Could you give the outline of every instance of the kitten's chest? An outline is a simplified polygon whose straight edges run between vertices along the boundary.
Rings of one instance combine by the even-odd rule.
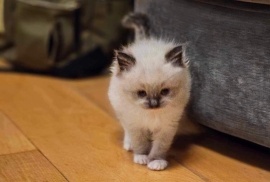
[[[151,132],[156,132],[154,131],[158,130],[169,123],[170,119],[171,118],[167,118],[165,115],[157,113],[142,113],[138,115],[132,117],[133,119],[133,121],[131,122],[137,123],[135,124],[141,128],[142,128]]]

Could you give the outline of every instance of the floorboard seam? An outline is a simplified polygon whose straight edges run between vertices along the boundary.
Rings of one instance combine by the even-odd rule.
[[[8,116],[10,115],[8,115],[2,110],[0,110],[6,118],[7,117],[14,125],[27,139],[36,149],[31,151],[35,151],[36,150],[40,152],[42,156],[44,156],[45,159],[58,171],[67,182],[69,182],[69,181],[63,173],[48,159],[43,153],[33,142],[21,129],[13,119]],[[23,153],[22,151],[21,153]]]
[[[201,179],[206,182],[210,182],[211,181],[204,176],[197,172],[193,170],[187,166],[180,162],[176,159],[173,157],[174,160],[181,165],[191,172],[195,175],[199,177]]]
[[[110,114],[105,110],[107,109],[105,109],[97,103],[96,102],[92,100],[92,98],[88,96],[81,91],[79,91],[81,90],[75,87],[71,86],[72,87],[68,87],[77,94],[81,96],[81,97],[86,99],[87,101],[88,102],[94,106],[98,109],[104,114],[114,120],[116,119]]]
[[[0,158],[1,156],[14,155],[24,153],[35,151],[38,151],[38,149],[33,149],[31,150],[27,150],[18,152],[14,152],[8,153],[0,154]],[[31,142],[31,144],[32,144],[32,143]]]

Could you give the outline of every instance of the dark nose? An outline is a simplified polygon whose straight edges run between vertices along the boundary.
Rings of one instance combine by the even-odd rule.
[[[149,109],[150,108],[156,108],[160,107],[160,99],[158,98],[150,98],[148,102]]]

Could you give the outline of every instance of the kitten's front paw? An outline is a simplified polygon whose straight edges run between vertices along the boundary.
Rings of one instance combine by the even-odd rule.
[[[163,170],[168,166],[168,162],[165,160],[161,159],[159,160],[154,160],[148,163],[147,167],[152,170]]]
[[[141,164],[142,165],[146,165],[148,162],[148,156],[147,155],[139,154],[134,154],[134,163]]]

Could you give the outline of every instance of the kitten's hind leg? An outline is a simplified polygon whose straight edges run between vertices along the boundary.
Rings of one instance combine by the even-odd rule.
[[[122,25],[127,28],[134,29],[135,33],[135,41],[138,40],[144,39],[149,37],[149,31],[150,27],[149,24],[149,20],[147,16],[141,13],[128,13],[122,20]]]
[[[131,143],[131,139],[127,130],[124,130],[124,135],[123,148],[128,151],[131,151],[132,149]]]

